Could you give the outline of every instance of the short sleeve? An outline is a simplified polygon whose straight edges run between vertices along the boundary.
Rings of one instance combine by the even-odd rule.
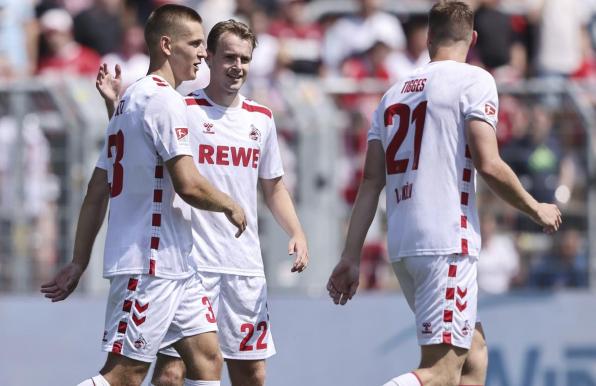
[[[105,170],[108,170],[109,164],[107,158],[107,141],[104,140],[104,143],[101,150],[97,161],[95,166],[98,168]]]
[[[154,95],[149,101],[144,113],[144,124],[155,145],[157,152],[162,158],[165,161],[180,155],[192,155],[190,146],[189,129],[185,103],[181,96],[174,92],[161,92]]]
[[[461,99],[461,109],[465,120],[474,119],[479,119],[488,123],[496,130],[498,119],[498,95],[495,80],[488,72],[478,69],[479,71],[469,78],[469,82],[464,88]]]
[[[273,118],[270,119],[270,129],[267,136],[264,140],[264,142],[261,148],[260,161],[258,174],[259,178],[268,179],[273,179],[281,176],[284,174],[282,161],[277,138],[276,127]]]
[[[382,141],[381,131],[384,127],[382,119],[382,113],[380,112],[382,109],[382,101],[372,115],[372,119],[371,126],[368,132],[367,139],[369,141],[374,140],[378,140]]]

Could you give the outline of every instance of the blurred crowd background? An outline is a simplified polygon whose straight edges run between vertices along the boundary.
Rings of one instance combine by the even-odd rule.
[[[101,62],[122,65],[125,86],[146,74],[149,61],[143,39],[143,23],[153,8],[173,1],[111,0],[0,0],[0,291],[33,291],[70,257],[73,230],[80,201],[107,123],[106,111],[94,90],[94,78]],[[479,284],[482,291],[495,294],[522,289],[588,288],[591,268],[596,264],[589,256],[596,240],[590,237],[594,167],[594,107],[596,103],[596,0],[477,0],[468,2],[476,9],[477,46],[470,53],[469,62],[489,70],[497,80],[500,96],[498,137],[502,155],[536,199],[559,204],[564,214],[564,226],[555,237],[546,237],[536,225],[504,204],[479,181],[483,246],[479,266]],[[383,1],[379,0],[179,0],[202,14],[206,33],[217,21],[233,18],[247,22],[259,37],[244,94],[274,110],[289,185],[300,209],[316,208],[316,215],[333,222],[304,221],[311,242],[312,270],[318,270],[317,280],[327,276],[341,252],[342,239],[361,176],[370,117],[382,94],[396,79],[429,60],[426,44],[426,13],[433,2],[424,0]],[[387,262],[383,203],[367,239],[362,258],[361,290],[395,290],[399,289]],[[283,271],[267,269],[273,287],[292,287]],[[276,264],[263,237],[266,264]],[[208,69],[203,67],[199,75],[208,78]],[[270,229],[265,222],[262,227],[264,234]]]

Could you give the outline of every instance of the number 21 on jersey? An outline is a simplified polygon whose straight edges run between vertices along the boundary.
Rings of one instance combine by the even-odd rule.
[[[396,159],[397,153],[405,140],[411,125],[415,125],[413,157],[412,170],[418,170],[425,119],[426,115],[427,101],[422,101],[412,111],[409,105],[401,103],[394,104],[387,107],[384,113],[384,123],[385,127],[392,126],[394,122],[394,117],[397,116],[399,120],[399,125],[386,150],[386,169],[388,175],[405,173],[408,167],[410,160],[409,158],[401,159]]]

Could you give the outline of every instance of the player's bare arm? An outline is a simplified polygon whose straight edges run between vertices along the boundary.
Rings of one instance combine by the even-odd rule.
[[[355,294],[359,283],[359,269],[361,252],[365,238],[376,212],[380,193],[385,185],[385,154],[380,140],[373,140],[368,143],[363,179],[360,185],[350,220],[344,248],[340,260],[332,272],[327,285],[327,289],[335,304],[345,305]]]
[[[121,91],[122,86],[121,69],[119,65],[115,65],[115,74],[114,76],[110,73],[106,63],[103,63],[99,68],[96,80],[96,87],[105,102],[109,118],[113,116]]]
[[[297,215],[290,195],[281,177],[271,179],[259,179],[266,203],[271,212],[278,223],[290,237],[288,248],[289,255],[295,255],[295,259],[291,271],[294,272],[302,272],[307,266],[309,262],[309,256],[308,247],[305,235]]]
[[[524,189],[516,175],[506,163],[499,156],[496,136],[493,128],[485,121],[472,119],[468,121],[466,127],[468,142],[474,166],[493,191],[505,201],[527,215],[538,224],[542,226],[545,232],[550,234],[557,231],[562,222],[560,209],[555,205],[547,203],[539,203]]]
[[[199,173],[190,156],[177,156],[167,161],[166,165],[172,178],[174,189],[181,198],[190,205],[196,208],[206,210],[224,213],[228,219],[238,230],[234,237],[239,237],[244,231],[247,225],[244,210],[233,200],[227,195],[218,190],[206,179]]]
[[[59,271],[53,280],[41,285],[41,292],[53,302],[64,300],[72,293],[77,286],[80,278],[88,265],[94,241],[104,219],[107,208],[109,196],[107,173],[105,170],[96,167],[88,185],[88,189],[81,208],[77,227],[74,247],[73,260]]]

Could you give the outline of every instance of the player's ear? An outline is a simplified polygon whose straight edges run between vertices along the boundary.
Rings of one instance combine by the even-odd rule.
[[[160,39],[159,43],[161,52],[165,54],[166,56],[170,56],[172,52],[171,42],[171,38],[168,36],[161,36]]]
[[[476,30],[473,30],[472,34],[472,38],[470,44],[470,48],[474,47],[475,46],[477,42],[478,34]]]
[[[211,62],[214,55],[214,53],[208,49],[207,51],[207,55],[205,59],[205,61],[210,69],[211,67]]]

